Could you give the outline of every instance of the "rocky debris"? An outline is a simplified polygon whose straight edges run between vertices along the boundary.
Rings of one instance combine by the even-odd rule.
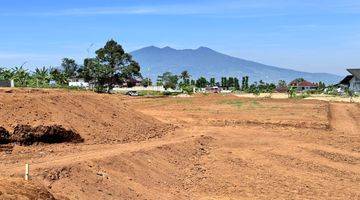
[[[0,147],[0,152],[2,152],[6,154],[11,154],[13,150],[13,148],[14,146],[10,144],[1,144]]]
[[[62,179],[62,178],[66,178],[70,177],[70,175],[72,168],[70,167],[68,167],[64,166],[66,167],[56,168],[47,170],[46,169],[42,175],[44,177],[42,178],[50,182],[56,181]]]

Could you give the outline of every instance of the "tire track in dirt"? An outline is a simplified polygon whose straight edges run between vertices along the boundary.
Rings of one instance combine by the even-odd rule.
[[[191,136],[181,136],[170,138],[168,137],[157,140],[135,143],[120,144],[114,145],[101,146],[97,145],[88,145],[87,150],[86,149],[81,152],[76,153],[69,155],[58,157],[51,159],[48,158],[44,160],[40,158],[41,159],[35,159],[30,162],[32,171],[34,171],[50,167],[54,167],[65,166],[90,160],[104,159],[108,157],[111,157],[125,153],[129,153],[138,151],[143,150],[147,150],[161,146],[165,145],[176,144],[188,141],[195,140],[196,138],[201,136],[200,132],[199,134],[194,134]],[[0,169],[7,169],[0,171],[0,175],[7,174],[17,174],[22,173],[24,168],[22,164],[16,163],[18,164],[7,164],[3,166],[0,163]]]
[[[347,104],[331,103],[330,106],[330,110],[331,114],[330,123],[331,128],[337,131],[342,132],[349,134],[359,134],[360,132],[360,110],[358,105],[356,104]],[[346,127],[345,129],[343,128]]]

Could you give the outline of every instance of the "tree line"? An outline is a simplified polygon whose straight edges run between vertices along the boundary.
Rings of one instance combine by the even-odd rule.
[[[143,86],[148,86],[153,84],[150,78],[143,78],[140,72],[141,67],[132,57],[129,53],[126,53],[120,44],[113,40],[109,40],[103,47],[95,51],[95,57],[91,58],[85,58],[82,65],[77,64],[75,60],[70,58],[66,58],[62,59],[61,66],[56,68],[50,67],[46,67],[36,68],[34,72],[30,72],[22,66],[10,69],[6,68],[0,68],[0,80],[14,80],[16,87],[48,87],[52,85],[51,79],[58,87],[63,87],[67,86],[70,79],[81,78],[90,83],[96,92],[110,92],[116,86],[121,86],[131,87],[140,81]],[[192,79],[188,71],[183,71],[181,74],[177,75],[170,72],[166,72],[159,76],[156,81],[156,85],[165,87],[165,89],[181,89],[184,91],[191,92],[196,88],[214,87],[216,86],[227,90],[238,91],[242,91],[250,93],[271,93],[277,88],[287,88],[286,82],[282,80],[276,85],[273,83],[266,83],[262,80],[249,84],[249,76],[245,76],[240,79],[236,77],[222,77],[218,83],[215,78],[208,79],[204,77],[200,77],[197,79]],[[320,88],[325,88],[325,84],[321,82],[318,84]],[[300,78],[299,81],[304,80]]]
[[[166,72],[159,76],[158,76],[157,80],[156,85],[160,86],[164,86],[165,89],[171,88],[172,89],[181,89],[186,91],[191,90],[194,88],[219,87],[226,90],[238,91],[242,91],[251,93],[274,92],[277,87],[274,83],[266,83],[263,81],[255,82],[251,84],[249,82],[249,76],[245,76],[241,78],[241,83],[237,77],[221,77],[220,82],[217,82],[215,78],[206,79],[205,77],[201,77],[197,79],[191,79],[191,76],[188,71],[183,71],[181,74],[177,75],[170,72]],[[279,84],[284,83],[286,87],[285,81],[280,81]]]
[[[105,45],[105,46],[99,49],[95,52],[96,56],[93,58],[85,58],[82,65],[77,64],[74,59],[66,58],[62,59],[61,66],[57,68],[49,67],[36,68],[35,71],[31,72],[23,67],[16,67],[11,69],[7,68],[0,68],[0,80],[14,80],[16,87],[49,87],[51,83],[50,80],[55,81],[58,86],[67,86],[69,79],[74,78],[82,78],[93,84],[94,88],[97,92],[110,92],[115,85],[124,85],[131,86],[135,84],[136,80],[142,78],[140,71],[140,65],[134,60],[130,54],[126,53],[120,44],[113,40],[109,40]]]

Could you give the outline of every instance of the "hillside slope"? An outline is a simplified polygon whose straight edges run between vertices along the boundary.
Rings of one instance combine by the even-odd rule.
[[[156,77],[164,72],[169,71],[178,74],[187,69],[193,77],[196,78],[203,76],[208,77],[206,78],[215,77],[219,81],[222,76],[230,76],[241,77],[247,75],[249,76],[252,82],[255,81],[263,80],[267,82],[278,82],[278,80],[285,80],[288,82],[296,78],[302,77],[313,82],[323,81],[327,83],[335,83],[339,81],[340,77],[332,74],[322,73],[311,73],[303,72],[266,65],[259,63],[234,57],[223,54],[206,47],[201,47],[194,50],[193,49],[177,50],[169,47],[161,48],[151,46],[137,50],[131,53],[143,68],[142,72],[145,77],[149,76],[156,81]]]

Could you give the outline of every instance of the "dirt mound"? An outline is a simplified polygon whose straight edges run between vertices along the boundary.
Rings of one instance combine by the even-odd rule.
[[[10,199],[8,200],[17,199],[28,199],[47,200],[55,200],[55,197],[44,187],[39,184],[35,183],[31,181],[24,181],[20,179],[4,179],[0,180],[0,199]]]
[[[32,127],[28,125],[17,125],[14,130],[14,131],[10,136],[10,142],[17,143],[21,145],[31,145],[35,143],[46,143],[50,144],[57,143],[63,143],[67,142],[74,143],[79,143],[84,141],[79,134],[71,130],[67,130],[61,126],[57,125],[49,126],[42,126]]]
[[[9,137],[10,136],[9,133],[5,128],[1,127],[0,128],[0,144],[4,144],[8,143]]]
[[[98,94],[90,92],[51,90],[30,90],[13,90],[12,93],[0,93],[0,112],[5,114],[0,114],[0,126],[2,126],[11,132],[17,124],[28,124],[34,126],[42,125],[47,126],[57,124],[80,133],[82,138],[84,138],[86,143],[90,144],[117,143],[123,143],[146,140],[152,138],[158,138],[173,130],[172,126],[161,122],[152,117],[145,115],[130,108],[127,104],[129,97],[125,97],[120,95]]]
[[[57,195],[63,195],[70,199],[167,199],[199,199],[196,195],[202,192],[204,188],[207,188],[206,181],[210,179],[211,173],[204,164],[204,160],[209,156],[215,139],[209,136],[198,136],[184,140],[150,148],[140,149],[133,152],[125,152],[121,154],[112,155],[100,151],[95,153],[105,156],[101,159],[98,159],[70,164],[63,166],[46,168],[38,172],[37,176],[38,180],[42,180],[52,194]]]

